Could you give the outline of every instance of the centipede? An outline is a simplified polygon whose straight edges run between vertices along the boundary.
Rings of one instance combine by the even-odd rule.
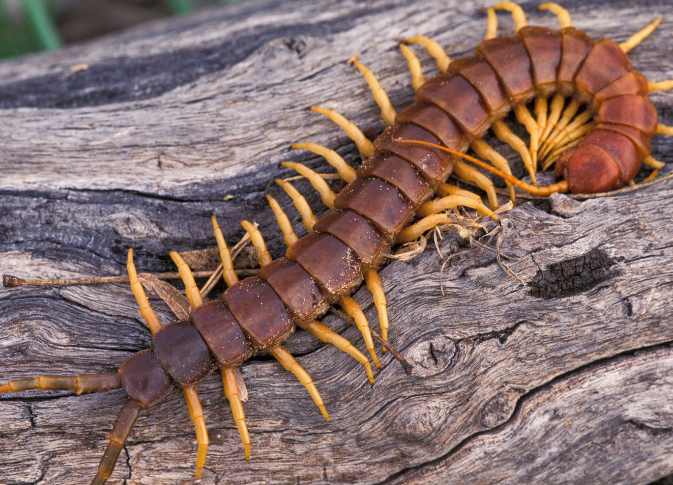
[[[299,162],[281,163],[309,181],[329,211],[318,220],[304,196],[287,180],[275,179],[292,201],[308,234],[299,238],[277,199],[266,195],[287,247],[285,256],[273,259],[257,226],[246,220],[241,222],[256,251],[260,268],[257,274],[240,280],[233,266],[232,255],[214,215],[212,225],[227,288],[220,299],[205,302],[187,262],[177,251],[169,253],[182,279],[190,308],[188,316],[163,325],[151,306],[136,269],[131,248],[127,256],[128,277],[142,317],[152,334],[151,347],[129,356],[115,372],[69,376],[44,375],[2,383],[0,393],[45,390],[74,391],[77,395],[122,389],[128,398],[115,422],[92,484],[101,485],[108,480],[137,418],[178,388],[182,391],[197,435],[196,479],[204,468],[209,442],[203,409],[195,386],[212,373],[218,371],[240,435],[245,459],[250,459],[250,440],[235,370],[259,351],[266,351],[301,382],[327,422],[330,416],[313,380],[282,344],[298,327],[349,355],[362,365],[371,385],[375,384],[372,366],[380,367],[370,325],[360,305],[351,296],[364,282],[372,295],[378,316],[383,353],[388,341],[389,321],[385,291],[378,273],[395,245],[412,241],[451,219],[451,212],[461,208],[498,221],[499,203],[493,180],[484,171],[503,178],[509,198],[515,203],[517,190],[542,196],[565,192],[577,194],[610,192],[633,183],[643,164],[653,169],[648,179],[654,178],[665,165],[651,156],[650,141],[655,134],[673,135],[673,128],[659,123],[657,111],[649,99],[649,92],[673,89],[673,80],[650,81],[634,69],[627,55],[662,23],[661,16],[621,44],[606,38],[595,40],[572,25],[571,14],[557,3],[545,3],[538,7],[557,16],[560,30],[529,25],[521,6],[505,0],[487,10],[486,36],[472,56],[452,60],[436,40],[420,35],[400,40],[399,49],[408,63],[416,101],[397,113],[375,75],[355,56],[347,62],[362,73],[388,127],[372,141],[356,125],[336,111],[315,106],[310,109],[333,120],[355,144],[364,161],[356,170],[329,147],[308,142],[292,144],[293,149],[308,151],[325,159],[337,172],[344,186],[337,194],[321,175]],[[341,308],[357,325],[369,357],[318,320],[332,307]],[[510,162],[483,139],[489,131],[519,154],[530,181],[513,177]],[[421,47],[436,61],[441,73],[426,80],[413,48]],[[511,13],[517,30],[514,36],[498,36],[497,9]],[[527,143],[505,124],[510,112],[529,134]],[[557,183],[538,186],[537,174],[553,168]],[[447,183],[450,176],[483,190],[486,199],[462,186]]]

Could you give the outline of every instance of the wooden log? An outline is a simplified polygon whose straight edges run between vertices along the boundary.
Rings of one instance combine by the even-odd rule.
[[[215,375],[199,386],[212,445],[200,483],[456,483],[649,483],[673,473],[673,361],[671,307],[673,297],[672,184],[670,180],[626,195],[577,201],[563,195],[521,204],[504,217],[501,230],[477,244],[455,229],[412,261],[394,261],[380,273],[388,295],[392,341],[416,371],[409,377],[387,353],[371,387],[360,364],[300,331],[286,345],[315,380],[333,420],[327,425],[300,383],[263,354],[241,367],[251,397],[244,405],[252,442],[252,460],[247,462],[219,379]],[[282,241],[263,196],[271,179],[291,175],[276,165],[285,159],[301,160],[326,173],[323,161],[289,149],[292,142],[312,141],[334,148],[353,164],[359,163],[356,150],[333,124],[305,109],[315,104],[337,109],[362,127],[383,128],[365,82],[345,61],[356,52],[377,73],[398,109],[413,100],[408,71],[393,38],[421,33],[435,37],[455,58],[470,53],[484,35],[486,1],[340,2],[250,2],[139,28],[92,42],[0,64],[0,164],[0,272],[28,278],[123,275],[127,248],[134,247],[140,272],[174,271],[167,252],[214,247],[209,218],[215,213],[230,243],[244,234],[237,222],[243,217],[258,222],[274,257],[283,254]],[[130,354],[148,346],[151,340],[126,284],[0,290],[0,381],[37,375],[112,371]],[[67,391],[0,395],[0,483],[90,483],[113,422],[124,400],[122,391],[76,397]],[[144,484],[192,483],[196,450],[194,429],[181,394],[176,391],[157,407],[141,414],[109,483]],[[631,3],[567,1],[575,25],[596,38],[607,36],[620,42],[664,12],[656,0]],[[672,22],[668,20],[630,56],[637,69],[653,80],[671,78]],[[363,349],[357,329],[330,315],[322,321]],[[670,93],[652,95],[663,122],[672,125]],[[556,25],[555,18],[524,3],[531,24]],[[672,140],[655,136],[654,156],[669,161]],[[372,323],[377,315],[366,289],[355,294]],[[274,185],[267,189],[279,199],[299,230],[299,217]],[[428,55],[418,50],[428,77],[438,72]],[[152,299],[164,323],[173,319],[167,307]],[[513,30],[510,16],[499,15],[501,32]],[[498,264],[495,249],[499,236],[502,259],[516,279]],[[85,63],[89,69],[72,71],[70,67]]]

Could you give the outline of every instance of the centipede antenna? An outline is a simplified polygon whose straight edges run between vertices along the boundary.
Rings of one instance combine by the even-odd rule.
[[[140,308],[140,314],[147,324],[153,336],[161,328],[161,324],[150,304],[144,289],[139,281],[133,258],[133,249],[129,247],[127,261],[127,269],[129,276],[130,284],[132,292],[134,295]]]
[[[673,80],[666,80],[662,81],[648,81],[648,91],[651,92],[667,90],[673,89]]]
[[[489,203],[493,209],[497,209],[499,205],[496,191],[492,181],[487,177],[473,167],[459,161],[455,161],[453,164],[453,170],[456,175],[467,181],[475,183],[479,187],[486,192],[489,200]]]
[[[494,132],[499,139],[507,144],[520,154],[524,164],[530,175],[532,181],[534,185],[537,185],[536,176],[536,170],[529,152],[524,142],[510,130],[502,120],[497,120],[492,126]]]
[[[109,442],[101,460],[99,465],[97,474],[93,480],[91,485],[103,485],[111,475],[113,471],[120,453],[128,437],[133,426],[139,415],[142,408],[140,403],[131,398],[123,407],[114,424],[113,430],[109,437]]]
[[[230,403],[232,414],[240,435],[244,447],[245,459],[250,460],[250,438],[245,420],[245,416],[240,396],[239,395],[236,375],[234,369],[230,368],[222,368],[221,373],[225,395]]]
[[[435,199],[421,204],[417,213],[421,217],[427,216],[439,213],[449,209],[461,206],[469,207],[477,211],[484,216],[488,216],[497,221],[499,220],[498,216],[489,209],[480,201],[476,201],[470,198],[451,195],[440,199]]]
[[[44,375],[32,378],[10,381],[4,384],[0,385],[0,394],[7,392],[18,392],[30,390],[63,390],[76,391],[77,395],[100,392],[117,389],[121,387],[121,378],[119,372],[108,372],[110,373],[86,374],[74,376],[56,376]]]
[[[364,354],[363,354],[358,350],[345,338],[334,332],[324,325],[316,321],[313,321],[308,323],[299,325],[303,328],[322,341],[333,345],[339,349],[353,357],[353,358],[364,366],[370,383],[374,384],[374,379],[369,361]]]
[[[306,200],[294,187],[291,183],[276,178],[276,183],[282,187],[292,200],[295,207],[302,217],[302,221],[307,231],[311,232],[317,220]]]
[[[518,121],[525,126],[530,136],[529,154],[531,155],[532,165],[535,169],[537,161],[537,155],[539,144],[539,129],[537,121],[532,116],[526,105],[520,104],[515,106],[514,111]]]
[[[329,209],[334,210],[334,201],[336,195],[322,177],[317,173],[301,163],[289,162],[282,162],[280,165],[284,167],[292,169],[307,179],[308,179],[312,186],[319,194],[323,202]]]
[[[414,53],[408,46],[404,44],[400,44],[399,48],[402,53],[407,60],[410,72],[412,76],[412,87],[416,93],[425,82],[425,80],[420,62],[418,58]]]
[[[432,147],[446,152],[469,161],[474,164],[498,176],[507,181],[509,181],[520,188],[530,193],[544,196],[559,192],[564,192],[568,190],[568,186],[566,181],[562,181],[558,183],[543,187],[534,186],[526,183],[517,178],[489,165],[486,163],[471,156],[449,148],[433,143],[417,140],[409,140],[397,139],[396,142],[403,143],[413,143]]]
[[[490,161],[494,166],[511,175],[511,169],[507,160],[487,143],[480,139],[475,139],[470,146],[475,153],[480,157]],[[514,187],[510,182],[506,182],[509,192],[511,202],[516,203],[516,196]]]
[[[356,145],[359,151],[363,157],[368,158],[372,156],[374,151],[373,144],[362,132],[355,124],[351,122],[342,115],[333,110],[313,106],[310,109],[315,112],[326,116],[340,127],[342,128],[345,133]]]
[[[228,287],[230,287],[240,280],[234,270],[232,257],[224,238],[215,216],[213,215],[211,219],[213,224],[214,232],[218,247],[218,249],[222,263],[223,269],[223,277]]]
[[[663,16],[660,16],[644,28],[630,37],[627,41],[619,44],[619,46],[624,53],[627,53],[639,44],[652,33],[660,25],[663,20]]]
[[[669,135],[673,135],[673,127],[672,127],[659,123],[657,126],[656,130],[656,134]]]
[[[350,59],[349,58],[348,64],[352,64],[361,72],[362,72],[371,90],[375,100],[381,111],[382,117],[387,125],[389,126],[393,125],[396,116],[396,112],[392,106],[388,96],[373,73],[366,67],[359,62],[359,54],[357,54]]]
[[[488,40],[493,39],[497,37],[498,21],[496,13],[494,8],[487,8],[487,27],[485,36],[483,40]]]
[[[328,423],[330,419],[325,407],[323,401],[310,376],[300,365],[289,352],[280,345],[269,348],[268,350],[281,364],[286,370],[292,372],[304,386],[306,388],[323,415],[323,416]]]
[[[203,298],[196,284],[191,270],[189,266],[178,252],[172,250],[169,254],[171,258],[176,265],[180,274],[185,287],[185,292],[188,300],[189,300],[192,310],[196,308],[204,303]]]
[[[386,342],[388,338],[389,322],[387,308],[387,303],[383,286],[377,271],[373,269],[365,270],[365,277],[366,285],[371,294],[378,313],[382,339]],[[386,349],[384,345],[381,351],[385,353]]]
[[[475,193],[465,190],[459,188],[459,187],[447,183],[443,183],[438,186],[436,191],[436,195],[443,197],[450,195],[456,195],[464,197],[469,198],[476,201],[481,201],[481,197]]]
[[[517,4],[513,2],[509,1],[502,1],[494,6],[494,9],[500,9],[508,11],[512,14],[513,19],[515,23],[516,32],[527,25],[527,20],[524,12],[521,7]]]
[[[447,55],[445,51],[438,42],[424,35],[417,35],[410,38],[401,40],[406,43],[416,43],[426,48],[428,52],[435,60],[441,72],[446,73],[451,62],[451,58]]]
[[[541,10],[547,10],[557,15],[559,23],[562,29],[572,26],[572,22],[571,17],[568,11],[559,5],[555,3],[550,3],[541,4],[538,8]]]
[[[203,468],[205,464],[209,441],[206,425],[201,404],[197,393],[194,386],[188,386],[183,388],[183,393],[188,406],[190,416],[194,423],[196,432],[198,449],[197,453],[195,479],[199,479]]]
[[[324,157],[329,164],[336,169],[341,179],[347,183],[353,181],[356,177],[356,171],[346,163],[344,159],[335,151],[321,145],[314,143],[297,143],[292,145],[292,148],[297,149],[304,149],[320,156]]]
[[[290,222],[287,216],[278,203],[272,196],[268,195],[266,197],[275,215],[278,224],[282,232],[285,245],[289,247],[297,241],[298,239]]]
[[[380,368],[380,364],[376,354],[368,322],[359,304],[354,299],[349,296],[343,296],[339,301],[339,303],[344,310],[355,322],[363,337],[366,346],[370,354],[375,365]]]
[[[557,124],[560,118],[565,102],[565,97],[559,93],[556,93],[552,99],[546,124],[540,138],[539,143],[542,144],[546,141]]]

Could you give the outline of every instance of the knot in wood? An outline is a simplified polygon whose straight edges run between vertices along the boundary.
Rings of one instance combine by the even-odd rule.
[[[395,435],[405,440],[421,441],[429,437],[437,436],[436,434],[444,422],[445,417],[449,414],[446,408],[446,403],[437,397],[431,399],[424,395],[415,400],[406,400],[401,404],[404,408],[398,415],[397,419],[392,426],[392,430]]]
[[[485,405],[481,413],[480,424],[486,428],[491,429],[503,423],[508,420],[514,411],[519,394],[518,392],[512,389],[503,389],[490,399]]]
[[[420,377],[430,377],[444,372],[449,366],[456,352],[455,342],[450,338],[444,334],[435,332],[424,336],[413,343],[407,351],[405,357],[414,366],[414,375]]]

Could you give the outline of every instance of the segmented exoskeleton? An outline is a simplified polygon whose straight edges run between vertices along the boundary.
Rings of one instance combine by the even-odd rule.
[[[601,192],[633,181],[642,160],[658,170],[663,165],[650,157],[649,139],[656,133],[673,134],[673,130],[657,123],[657,113],[647,97],[648,91],[673,88],[673,82],[650,83],[633,70],[625,54],[656,28],[659,19],[621,45],[605,38],[595,42],[572,26],[568,13],[555,3],[540,6],[557,14],[562,31],[527,26],[522,9],[508,1],[495,6],[512,12],[518,29],[515,37],[496,37],[497,24],[494,9],[489,9],[487,35],[474,56],[452,61],[432,39],[418,35],[400,45],[411,69],[417,102],[397,114],[373,74],[355,58],[350,61],[365,75],[389,128],[372,143],[351,123],[333,110],[312,108],[337,122],[354,141],[366,160],[356,171],[332,150],[309,142],[292,146],[324,156],[347,185],[336,195],[322,177],[300,163],[284,162],[309,180],[331,211],[318,221],[304,198],[288,181],[277,181],[291,197],[309,234],[299,239],[276,199],[267,195],[288,247],[286,256],[273,261],[258,229],[248,221],[241,222],[258,252],[261,269],[257,276],[238,281],[230,252],[214,216],[213,225],[228,289],[220,300],[204,302],[188,266],[178,252],[171,253],[185,285],[191,309],[190,317],[162,326],[149,303],[134,267],[132,249],[128,254],[128,274],[142,315],[153,334],[152,347],[134,354],[121,364],[118,372],[67,377],[48,376],[12,381],[0,386],[0,392],[32,390],[75,390],[78,394],[123,388],[129,398],[117,419],[93,484],[103,484],[110,476],[120,452],[139,413],[161,401],[175,385],[181,387],[196,427],[198,448],[196,477],[204,466],[208,442],[205,422],[195,385],[218,367],[248,459],[250,442],[233,369],[264,348],[299,379],[329,422],[327,411],[310,377],[280,344],[299,326],[346,352],[363,364],[372,384],[373,377],[368,358],[344,339],[316,321],[332,305],[340,305],[358,326],[375,365],[379,365],[368,323],[359,305],[349,296],[365,280],[375,300],[383,340],[387,339],[388,321],[385,296],[377,272],[393,244],[414,240],[424,232],[450,219],[444,211],[463,205],[495,219],[498,202],[492,181],[462,160],[443,151],[462,152],[470,148],[497,167],[496,172],[510,184],[510,196],[514,198],[513,184],[542,195],[560,191]],[[512,177],[508,162],[481,139],[489,128],[521,154],[533,184],[528,184]],[[406,44],[418,43],[428,48],[444,73],[425,82],[418,60]],[[544,157],[543,169],[556,163],[556,173],[565,180],[548,187],[536,187],[536,165]],[[451,173],[486,190],[491,208],[485,206],[478,195],[445,183]],[[511,109],[530,134],[529,147],[501,121]],[[525,105],[535,97],[535,119]],[[422,219],[408,227],[415,216]],[[586,110],[576,117],[581,105]]]

